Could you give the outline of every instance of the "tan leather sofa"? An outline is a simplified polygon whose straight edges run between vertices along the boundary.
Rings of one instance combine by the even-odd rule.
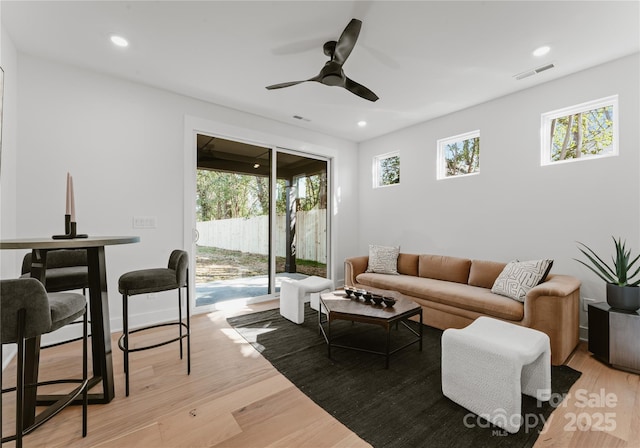
[[[527,293],[524,303],[491,292],[492,285],[507,263],[425,254],[401,254],[398,258],[398,275],[365,272],[368,265],[368,255],[345,259],[345,284],[369,290],[392,290],[404,295],[422,306],[424,323],[439,329],[463,328],[481,316],[487,316],[539,330],[550,337],[553,365],[563,364],[579,342],[579,310],[580,280],[571,276],[549,274],[544,282],[533,288]]]

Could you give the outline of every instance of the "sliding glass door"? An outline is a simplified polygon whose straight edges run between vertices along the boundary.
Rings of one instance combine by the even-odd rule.
[[[196,307],[212,307],[236,299],[247,300],[268,296],[278,292],[282,278],[302,278],[309,275],[327,276],[327,162],[291,152],[199,134],[197,140],[196,207]]]

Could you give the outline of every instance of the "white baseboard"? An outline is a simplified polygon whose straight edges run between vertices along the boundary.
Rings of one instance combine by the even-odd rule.
[[[588,327],[580,326],[579,329],[579,339],[583,341],[588,341]]]

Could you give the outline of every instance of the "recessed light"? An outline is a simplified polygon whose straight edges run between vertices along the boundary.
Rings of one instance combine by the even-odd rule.
[[[365,127],[367,124],[367,122],[363,120],[362,120],[357,123],[357,125],[360,127]]]
[[[129,44],[127,40],[124,37],[116,35],[111,35],[110,38],[111,42],[115,45],[121,47],[127,47]]]
[[[538,57],[541,56],[545,55],[550,51],[550,47],[548,46],[543,46],[539,47],[533,51],[533,55]]]

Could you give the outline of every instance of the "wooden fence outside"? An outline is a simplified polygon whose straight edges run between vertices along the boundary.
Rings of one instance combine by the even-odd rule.
[[[201,222],[197,222],[198,240],[197,245],[267,255],[268,255],[268,215],[251,218],[238,218]],[[327,233],[326,229],[327,217],[326,209],[320,209],[296,213],[296,233],[295,238],[297,258],[314,261],[326,264],[327,252]],[[276,220],[276,232],[275,236],[276,256],[286,257],[286,215],[277,215]]]

